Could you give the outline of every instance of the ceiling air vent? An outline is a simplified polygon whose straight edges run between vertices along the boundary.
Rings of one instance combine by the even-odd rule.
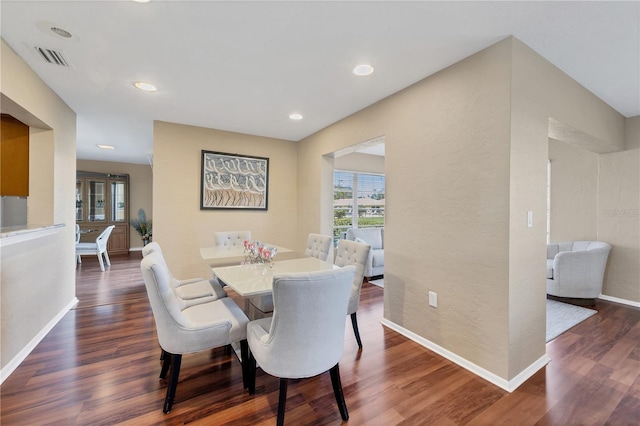
[[[35,48],[39,55],[48,63],[65,67],[71,67],[71,63],[66,59],[63,52],[57,50],[35,46]]]

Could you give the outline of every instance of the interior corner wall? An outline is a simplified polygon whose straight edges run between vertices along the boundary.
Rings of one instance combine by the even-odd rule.
[[[48,220],[49,223],[30,223],[36,225],[65,224],[58,233],[32,240],[3,247],[0,254],[1,270],[1,329],[0,358],[4,376],[5,367],[27,357],[25,351],[34,340],[43,337],[42,332],[64,313],[75,299],[75,225],[74,208],[76,129],[76,115],[2,39],[0,47],[0,88],[3,98],[12,101],[14,117],[26,123],[34,118],[46,125],[47,129],[35,137],[35,143],[49,144],[44,150],[52,154],[47,165],[40,170],[30,170],[30,180],[35,180],[34,192],[29,196],[39,198],[31,201],[49,213],[37,219]],[[51,183],[46,185],[40,185],[41,181]]]
[[[192,126],[156,121],[154,125],[153,208],[153,240],[160,244],[172,272],[177,278],[210,277],[211,270],[200,256],[199,248],[214,245],[214,231],[251,230],[253,239],[299,250],[303,247],[296,245],[298,212],[296,186],[297,178],[297,144],[293,142]],[[200,210],[201,150],[213,151],[269,158],[268,197],[268,211],[228,209]]]
[[[509,136],[509,78],[510,44],[504,40],[299,142],[299,166],[298,209],[300,213],[299,235],[305,235],[321,226],[323,206],[321,196],[323,155],[383,135],[386,141],[385,174],[387,178],[385,218],[385,319],[501,377],[506,377],[508,361],[508,316]],[[438,309],[428,307],[428,291],[438,292]]]
[[[598,239],[607,242],[612,245],[606,269],[602,293],[607,296],[640,306],[640,116],[626,119],[626,151],[601,154],[599,158],[598,213]]]
[[[511,146],[510,192],[511,208],[509,270],[509,339],[511,349],[509,355],[509,377],[513,378],[529,364],[531,359],[545,352],[544,338],[545,296],[546,292],[545,275],[546,243],[546,186],[549,143],[548,138],[549,119],[552,118],[590,135],[606,144],[607,149],[624,147],[625,125],[624,117],[519,40],[512,38]],[[529,229],[526,218],[527,211],[533,211],[533,226]]]
[[[139,164],[86,160],[77,160],[77,170],[104,173],[108,173],[129,174],[129,216],[131,220],[137,218],[139,209],[143,208],[148,219],[153,219],[152,200],[152,192],[153,172],[151,166],[147,164]],[[131,227],[129,231],[130,237],[130,249],[142,249],[142,237]]]
[[[585,240],[590,241],[598,239],[597,219],[598,215],[598,154],[557,140],[549,139],[549,159],[551,163],[551,183],[550,192],[551,196],[550,223],[550,242]]]

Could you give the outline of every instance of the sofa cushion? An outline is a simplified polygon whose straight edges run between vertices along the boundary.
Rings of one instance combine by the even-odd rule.
[[[353,236],[354,241],[357,237],[362,240],[366,243],[370,245],[373,250],[383,248],[382,233],[381,228],[352,228],[347,231]]]
[[[553,259],[547,259],[547,279],[553,279]]]

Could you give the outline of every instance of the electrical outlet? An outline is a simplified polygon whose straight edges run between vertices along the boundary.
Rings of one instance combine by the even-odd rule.
[[[435,292],[429,291],[429,305],[433,307],[437,307],[437,293]]]

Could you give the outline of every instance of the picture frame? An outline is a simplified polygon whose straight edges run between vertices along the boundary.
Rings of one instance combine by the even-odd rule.
[[[268,210],[269,158],[202,150],[201,155],[201,181],[200,210],[221,209],[250,210]]]

